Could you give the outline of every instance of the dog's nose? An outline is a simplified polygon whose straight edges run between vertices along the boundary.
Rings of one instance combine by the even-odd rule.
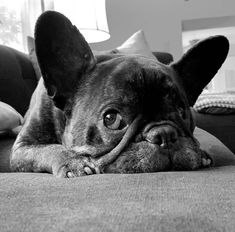
[[[143,134],[144,139],[149,142],[155,144],[157,144],[163,148],[167,148],[170,144],[175,143],[177,140],[179,135],[176,128],[171,125],[165,124],[166,125],[162,125],[151,127],[147,132],[146,130]]]

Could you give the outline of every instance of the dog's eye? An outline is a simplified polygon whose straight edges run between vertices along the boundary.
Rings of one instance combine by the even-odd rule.
[[[104,114],[104,116],[103,121],[105,126],[110,129],[115,130],[119,130],[123,129],[126,125],[122,118],[122,117],[118,111],[114,110],[110,111],[109,111]]]

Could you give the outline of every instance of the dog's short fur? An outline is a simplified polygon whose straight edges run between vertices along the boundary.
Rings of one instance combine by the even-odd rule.
[[[211,165],[211,160],[208,155],[199,148],[199,144],[193,136],[194,125],[190,109],[203,89],[217,72],[227,56],[229,46],[227,38],[220,36],[211,37],[198,43],[191,49],[177,62],[167,66],[156,61],[139,55],[128,55],[107,53],[102,55],[94,56],[85,39],[66,17],[56,12],[44,12],[37,21],[35,32],[36,53],[43,77],[40,81],[32,97],[30,107],[26,115],[24,125],[14,144],[11,159],[11,167],[13,171],[38,172],[48,172],[61,177],[71,177],[104,172],[122,173],[145,172],[152,172],[166,170],[191,170]]]

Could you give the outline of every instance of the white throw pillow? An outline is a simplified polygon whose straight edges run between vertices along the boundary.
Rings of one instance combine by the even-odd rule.
[[[0,131],[5,131],[14,129],[22,124],[23,120],[23,118],[14,108],[9,105],[5,103],[0,101]]]
[[[137,54],[153,59],[157,59],[152,53],[150,48],[149,47],[147,40],[146,40],[144,32],[141,30],[140,30],[135,33],[122,44],[121,46],[117,47],[117,51],[121,53],[130,54]]]

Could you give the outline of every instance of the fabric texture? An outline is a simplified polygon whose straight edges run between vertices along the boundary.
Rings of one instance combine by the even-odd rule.
[[[199,110],[198,111],[198,112],[206,114],[217,115],[228,115],[235,114],[235,108],[231,108],[224,106],[218,107],[210,106],[208,107],[203,108]]]
[[[13,232],[42,231],[103,231],[149,231],[178,231],[202,232],[206,231],[229,232],[234,231],[235,225],[235,166],[228,166],[191,172],[170,172],[139,174],[103,174],[71,179],[58,179],[49,174],[17,173],[0,173],[0,222],[1,232],[9,231]]]
[[[11,146],[14,140],[1,138],[0,143],[0,228],[1,232],[9,231],[13,232],[42,231],[103,231],[185,231],[198,232],[203,231],[232,232],[235,226],[235,155],[231,156],[222,167],[216,167],[187,172],[166,172],[135,174],[105,174],[81,177],[72,179],[63,179],[55,178],[51,174],[35,173],[9,173],[9,155]],[[202,136],[209,136],[200,129],[196,129],[195,134],[198,139],[205,140]],[[213,147],[219,152],[218,148]],[[206,142],[203,146],[207,146]]]
[[[199,112],[205,113],[216,114],[228,114],[235,113],[235,93],[202,93],[198,98],[194,106],[194,109]]]

